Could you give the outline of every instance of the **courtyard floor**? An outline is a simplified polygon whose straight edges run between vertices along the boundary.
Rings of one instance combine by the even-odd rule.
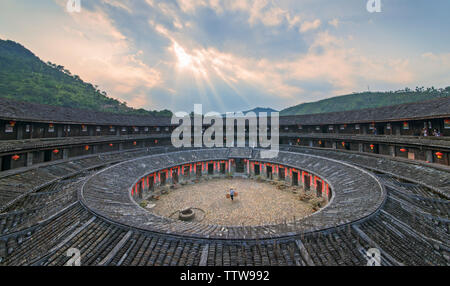
[[[277,223],[305,217],[313,212],[311,205],[298,199],[299,195],[287,190],[279,190],[276,186],[266,182],[259,182],[254,180],[241,178],[234,178],[232,179],[214,179],[190,185],[185,185],[170,191],[167,195],[162,195],[158,201],[154,202],[156,206],[152,208],[152,212],[167,217],[174,213],[174,211],[192,207],[199,208],[205,211],[205,216],[201,223],[229,226],[236,225],[259,225]],[[238,195],[233,202],[225,196],[233,186]],[[204,215],[196,210],[196,215],[199,219]]]

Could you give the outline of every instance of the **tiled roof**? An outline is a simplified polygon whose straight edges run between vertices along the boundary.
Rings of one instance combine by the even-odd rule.
[[[116,125],[133,126],[153,126],[157,125],[161,126],[170,125],[170,117],[164,117],[120,114],[68,108],[33,103],[21,102],[0,98],[0,119],[24,121],[82,124]],[[357,123],[384,121],[391,121],[412,120],[417,119],[450,117],[450,97],[447,97],[421,102],[397,105],[377,108],[317,114],[304,115],[284,116],[280,117],[280,125],[315,125]]]

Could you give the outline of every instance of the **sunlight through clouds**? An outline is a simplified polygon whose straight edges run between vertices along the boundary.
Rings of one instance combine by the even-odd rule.
[[[132,107],[181,109],[194,101],[205,102],[205,107],[220,112],[262,105],[280,109],[303,102],[318,100],[337,95],[365,90],[369,84],[372,89],[384,90],[425,85],[440,87],[446,85],[450,71],[448,42],[431,23],[428,13],[420,16],[422,33],[428,40],[423,40],[399,20],[390,18],[389,10],[374,16],[353,0],[348,3],[321,0],[307,1],[254,0],[174,0],[160,1],[156,0],[134,1],[102,0],[82,1],[82,13],[66,13],[64,0],[43,1],[41,5],[33,2],[41,11],[39,17],[23,7],[31,4],[25,0],[4,0],[11,13],[0,12],[0,37],[18,41],[45,60],[63,65],[74,74],[108,92],[110,96],[128,102]],[[402,7],[396,4],[388,7],[398,14]],[[445,21],[442,28],[450,28],[450,21]]]

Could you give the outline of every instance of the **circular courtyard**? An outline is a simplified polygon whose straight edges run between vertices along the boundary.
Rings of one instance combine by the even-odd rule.
[[[196,214],[195,221],[207,224],[230,226],[276,224],[299,219],[309,215],[316,211],[326,203],[322,200],[308,195],[299,187],[288,187],[281,183],[254,180],[242,178],[227,179],[222,177],[198,182],[194,184],[182,185],[170,190],[167,194],[160,196],[158,200],[153,201],[151,211],[158,215],[178,219],[177,211],[192,208]],[[238,194],[233,201],[226,196],[232,186]]]

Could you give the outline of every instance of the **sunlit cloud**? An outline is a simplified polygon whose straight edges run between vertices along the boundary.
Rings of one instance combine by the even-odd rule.
[[[303,33],[308,31],[317,29],[321,25],[321,21],[320,19],[316,19],[313,21],[306,21],[301,24],[300,28],[300,32],[302,32]]]
[[[21,8],[27,0],[4,0],[10,12],[0,11],[0,37],[15,40],[29,48],[44,60],[63,65],[74,74],[108,92],[110,96],[127,102],[130,106],[151,109],[169,108],[173,110],[183,109],[194,101],[220,112],[246,109],[260,105],[281,109],[301,102],[317,100],[337,95],[365,90],[370,85],[371,89],[387,90],[419,85],[446,86],[450,72],[450,50],[443,43],[439,49],[435,43],[448,42],[445,38],[433,35],[437,30],[427,21],[421,20],[429,31],[427,41],[419,39],[411,29],[395,30],[397,26],[386,21],[381,26],[376,17],[354,5],[318,0],[313,1],[243,0],[157,0],[135,1],[101,0],[83,1],[82,13],[66,13],[65,8],[66,0],[54,0],[58,7],[47,1],[39,16]],[[416,42],[398,46],[409,39]],[[450,27],[447,21],[441,28]],[[323,9],[325,4],[334,6]],[[389,34],[389,42],[384,39]],[[409,38],[403,37],[408,32]]]

